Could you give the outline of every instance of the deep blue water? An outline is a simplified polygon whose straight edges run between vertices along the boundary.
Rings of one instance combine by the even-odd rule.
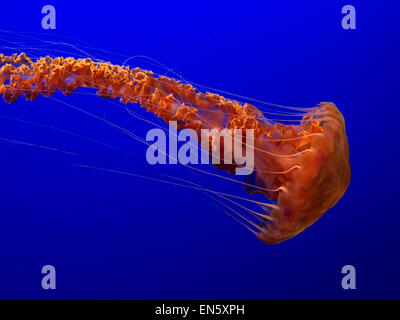
[[[148,175],[162,170],[183,179],[192,179],[183,167],[155,168],[144,163],[145,147],[112,127],[54,100],[41,97],[32,103],[21,99],[10,106],[0,101],[0,115],[29,121],[36,124],[0,118],[0,137],[67,150],[84,156],[75,156],[31,146],[1,142],[0,195],[1,203],[0,244],[0,298],[58,298],[217,299],[400,298],[399,289],[400,284],[398,184],[399,134],[399,7],[388,1],[282,1],[115,1],[111,2],[61,1],[2,2],[0,28],[14,33],[0,33],[0,52],[27,51],[38,56],[50,53],[65,55],[62,51],[84,57],[75,47],[85,48],[85,52],[120,65],[127,57],[141,55],[156,59],[196,83],[265,101],[286,105],[311,107],[322,101],[334,101],[345,116],[350,149],[352,176],[349,188],[339,203],[313,226],[294,238],[277,246],[265,245],[217,208],[202,193],[134,177],[79,167],[74,164],[85,164]],[[143,137],[151,126],[134,119],[111,103],[91,95],[77,94],[66,97],[56,93],[55,98],[117,123]],[[41,287],[41,267],[47,264],[54,265],[57,272],[57,289],[45,291]],[[46,4],[54,4],[57,14],[57,30],[41,29],[41,7]],[[348,3],[357,9],[357,30],[341,29],[341,8]],[[349,263],[357,269],[357,290],[343,290],[341,268]],[[131,156],[70,134],[41,126],[37,123],[76,133],[127,151]],[[46,45],[34,39],[63,41],[75,46]],[[149,58],[129,61],[151,69]],[[226,191],[241,192],[240,186],[227,184]],[[25,47],[21,47],[22,32],[32,32],[31,38],[23,38]],[[139,111],[147,119],[154,121],[156,117]],[[153,65],[160,73],[160,65]]]

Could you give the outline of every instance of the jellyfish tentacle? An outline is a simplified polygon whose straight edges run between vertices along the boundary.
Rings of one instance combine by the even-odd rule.
[[[138,103],[145,109],[167,122],[174,121],[179,129],[189,128],[198,132],[203,129],[230,130],[231,134],[236,130],[242,130],[244,138],[248,129],[254,130],[254,171],[251,177],[255,183],[242,182],[248,192],[262,194],[276,205],[253,202],[269,206],[271,220],[266,225],[264,217],[260,217],[260,225],[264,226],[257,235],[261,240],[273,244],[281,242],[294,236],[311,225],[339,200],[347,189],[350,179],[349,149],[343,116],[333,103],[323,102],[317,107],[305,109],[275,105],[291,111],[305,112],[297,124],[282,124],[266,118],[262,111],[250,104],[227,99],[218,94],[197,92],[191,84],[184,84],[174,79],[163,76],[157,76],[151,71],[115,65],[105,62],[95,62],[90,59],[56,58],[44,57],[34,62],[25,54],[15,55],[8,57],[0,54],[0,94],[7,103],[12,103],[22,95],[28,100],[34,100],[40,95],[49,97],[59,89],[66,95],[73,93],[80,87],[97,89],[97,96],[110,99],[119,98],[121,103]],[[222,163],[213,165],[230,173],[240,165],[235,162],[231,164]],[[221,156],[232,151],[221,148]],[[244,140],[241,145],[246,146]]]

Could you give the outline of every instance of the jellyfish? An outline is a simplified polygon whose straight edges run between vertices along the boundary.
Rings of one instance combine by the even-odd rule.
[[[317,107],[309,108],[297,124],[285,124],[269,120],[260,110],[250,103],[242,103],[215,93],[197,91],[193,86],[163,75],[155,75],[152,71],[85,59],[43,57],[33,62],[25,53],[10,56],[0,55],[0,94],[6,103],[14,103],[21,95],[31,102],[39,96],[50,97],[58,90],[68,95],[83,87],[95,89],[99,97],[110,99],[117,99],[124,104],[137,104],[166,122],[175,122],[178,130],[191,129],[199,133],[202,129],[213,130],[243,131],[242,144],[246,144],[246,132],[251,129],[254,134],[254,171],[243,179],[242,183],[249,197],[259,194],[266,198],[266,202],[259,202],[263,209],[262,213],[250,211],[255,220],[247,220],[249,229],[262,241],[269,244],[277,244],[295,236],[310,226],[339,201],[348,187],[350,180],[349,150],[344,118],[338,108],[331,102],[321,102]],[[229,174],[242,165],[234,161],[228,164],[221,163],[213,165]],[[234,150],[221,148],[221,155]],[[210,145],[214,142],[210,136]]]

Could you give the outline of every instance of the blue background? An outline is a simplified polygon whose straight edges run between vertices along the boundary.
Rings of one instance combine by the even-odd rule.
[[[345,116],[350,147],[352,177],[349,189],[340,202],[313,226],[294,238],[277,246],[265,245],[214,206],[202,193],[133,177],[73,166],[80,163],[149,175],[161,169],[180,178],[189,178],[185,168],[149,168],[144,161],[145,147],[108,125],[51,99],[39,98],[33,103],[21,99],[10,106],[0,101],[0,115],[30,121],[34,124],[0,118],[0,138],[10,139],[48,146],[81,154],[77,156],[11,143],[0,143],[0,170],[0,298],[64,298],[205,299],[309,299],[400,298],[399,289],[400,283],[398,187],[399,131],[399,74],[398,45],[400,8],[387,1],[284,1],[110,1],[105,2],[65,1],[2,2],[0,29],[16,32],[33,32],[38,39],[61,39],[78,47],[89,42],[86,52],[120,64],[131,55],[148,56],[175,70],[191,81],[252,98],[288,105],[311,107],[322,101],[334,101]],[[76,94],[66,97],[57,93],[54,97],[117,123],[143,137],[151,126],[135,119],[109,102],[91,95]],[[41,30],[41,7],[47,4],[55,5],[57,12],[57,30]],[[57,272],[57,289],[45,291],[41,287],[41,267],[46,264],[55,265]],[[341,289],[341,267],[348,264],[355,265],[357,272],[357,290]],[[347,4],[355,5],[357,12],[357,30],[343,30],[341,8]],[[38,123],[73,132],[126,150],[131,156],[75,136],[41,126]],[[0,52],[10,53],[21,39],[13,34],[1,33]],[[57,44],[37,50],[36,55],[63,54],[60,50],[84,56],[75,49]],[[23,51],[33,52],[40,45],[34,38],[24,40],[32,48]],[[152,68],[149,59],[129,61],[143,67]],[[245,195],[240,186],[226,185],[227,191]],[[138,110],[145,118],[154,121],[156,117]]]

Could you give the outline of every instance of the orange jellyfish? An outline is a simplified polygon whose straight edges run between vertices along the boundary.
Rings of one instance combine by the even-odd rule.
[[[343,196],[349,184],[350,176],[349,151],[344,118],[334,103],[323,102],[317,107],[310,110],[296,126],[270,122],[256,107],[247,103],[243,104],[216,94],[199,92],[192,86],[164,76],[156,76],[150,71],[102,62],[95,62],[90,59],[56,58],[45,57],[34,62],[24,53],[11,56],[0,55],[0,93],[7,103],[13,103],[22,95],[28,100],[34,100],[40,95],[48,97],[60,89],[66,96],[81,87],[97,89],[97,95],[106,98],[119,98],[122,103],[138,103],[149,112],[153,113],[167,122],[176,121],[179,129],[188,128],[198,131],[202,129],[211,129],[254,130],[254,172],[243,183],[249,194],[262,194],[272,202],[264,214],[258,214],[257,223],[252,224],[254,233],[263,241],[270,244],[277,244],[298,234],[314,223]],[[222,164],[216,166],[230,173],[238,164],[233,163],[228,165]]]

